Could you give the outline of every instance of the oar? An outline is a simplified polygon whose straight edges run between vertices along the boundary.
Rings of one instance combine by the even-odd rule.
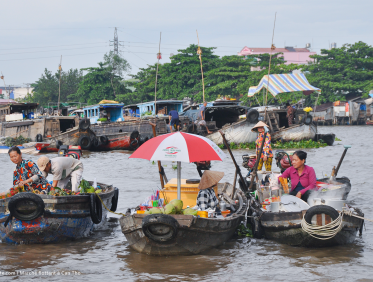
[[[225,136],[225,135],[220,129],[219,132],[222,135],[223,141],[228,150],[231,157],[233,161],[236,168],[236,172],[240,177],[240,179],[243,185],[245,191],[243,192],[247,192],[247,190],[246,183],[241,173],[240,167],[238,165],[231,151],[230,147],[227,142]],[[235,193],[231,194],[234,195],[234,194]],[[233,192],[235,192],[234,190]]]
[[[156,161],[158,162],[158,167],[160,176],[161,186],[163,190],[164,187],[164,181],[163,174],[165,177],[165,173],[160,161]],[[153,136],[156,137],[156,124],[149,122],[149,123],[152,127],[153,132]]]
[[[351,148],[351,145],[344,145],[345,150],[344,151],[339,162],[335,171],[335,172],[334,176],[336,177],[340,168],[341,165],[346,154],[348,149]]]

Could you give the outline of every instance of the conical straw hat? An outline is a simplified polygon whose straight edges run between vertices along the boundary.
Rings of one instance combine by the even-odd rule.
[[[252,131],[253,132],[257,132],[257,128],[264,127],[265,125],[268,129],[268,124],[267,126],[264,122],[260,121],[252,128],[251,132]]]
[[[201,190],[209,188],[215,185],[223,178],[224,174],[224,172],[222,172],[206,170],[203,174],[203,175],[199,184],[198,188]]]

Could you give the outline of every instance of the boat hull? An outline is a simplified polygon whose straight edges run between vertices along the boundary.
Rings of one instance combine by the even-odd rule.
[[[317,126],[315,124],[311,123],[310,125],[302,124],[283,129],[281,129],[277,132],[271,133],[272,140],[281,140],[285,142],[296,141],[308,140],[312,140],[315,138],[316,134],[316,130]]]
[[[237,144],[244,143],[250,143],[255,141],[257,137],[257,133],[251,131],[255,124],[254,123],[250,123],[245,119],[229,125],[224,126],[221,130],[225,135],[225,137],[228,143],[233,143]],[[224,144],[222,136],[218,131],[213,133],[205,136],[216,144],[220,145]]]
[[[352,243],[355,239],[358,231],[363,223],[363,220],[352,216],[344,215],[343,217],[342,230],[336,234],[333,238],[326,240],[317,239],[311,236],[302,229],[301,224],[304,212],[285,212],[287,213],[264,212],[261,217],[260,223],[264,233],[264,237],[267,239],[273,240],[277,242],[293,246],[312,247],[328,247],[338,245],[343,245]]]
[[[102,206],[102,218],[101,223],[97,224],[93,223],[91,218],[89,204],[90,199],[88,195],[81,195],[57,197],[45,195],[39,195],[43,200],[45,204],[45,210],[43,215],[31,221],[25,221],[19,220],[13,217],[6,227],[3,224],[9,216],[9,211],[7,207],[10,198],[0,200],[0,238],[3,243],[14,244],[39,244],[52,243],[69,240],[73,240],[89,236],[93,229],[103,224],[106,220],[107,213],[106,209]],[[107,192],[99,194],[106,206],[111,207],[112,198],[114,194],[114,188],[110,186]],[[98,184],[101,186],[104,184]]]
[[[230,219],[217,219],[201,218],[188,215],[172,215],[178,221],[179,225],[178,231],[176,237],[166,243],[159,243],[152,240],[145,236],[142,229],[142,220],[146,215],[140,214],[136,214],[131,216],[123,217],[120,220],[122,231],[125,236],[130,247],[138,252],[157,256],[180,255],[188,255],[197,254],[214,247],[221,245],[232,237],[235,231],[242,220],[242,216],[235,216]]]

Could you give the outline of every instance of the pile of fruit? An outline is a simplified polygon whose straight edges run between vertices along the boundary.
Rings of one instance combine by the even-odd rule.
[[[160,208],[154,207],[150,209],[145,211],[144,214],[175,214],[192,215],[196,216],[197,215],[197,211],[193,209],[189,208],[183,209],[183,202],[180,200],[175,199],[163,207]]]

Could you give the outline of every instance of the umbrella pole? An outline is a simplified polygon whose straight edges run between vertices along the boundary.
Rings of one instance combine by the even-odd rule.
[[[180,200],[181,200],[181,163],[179,160],[177,163],[177,199]]]

